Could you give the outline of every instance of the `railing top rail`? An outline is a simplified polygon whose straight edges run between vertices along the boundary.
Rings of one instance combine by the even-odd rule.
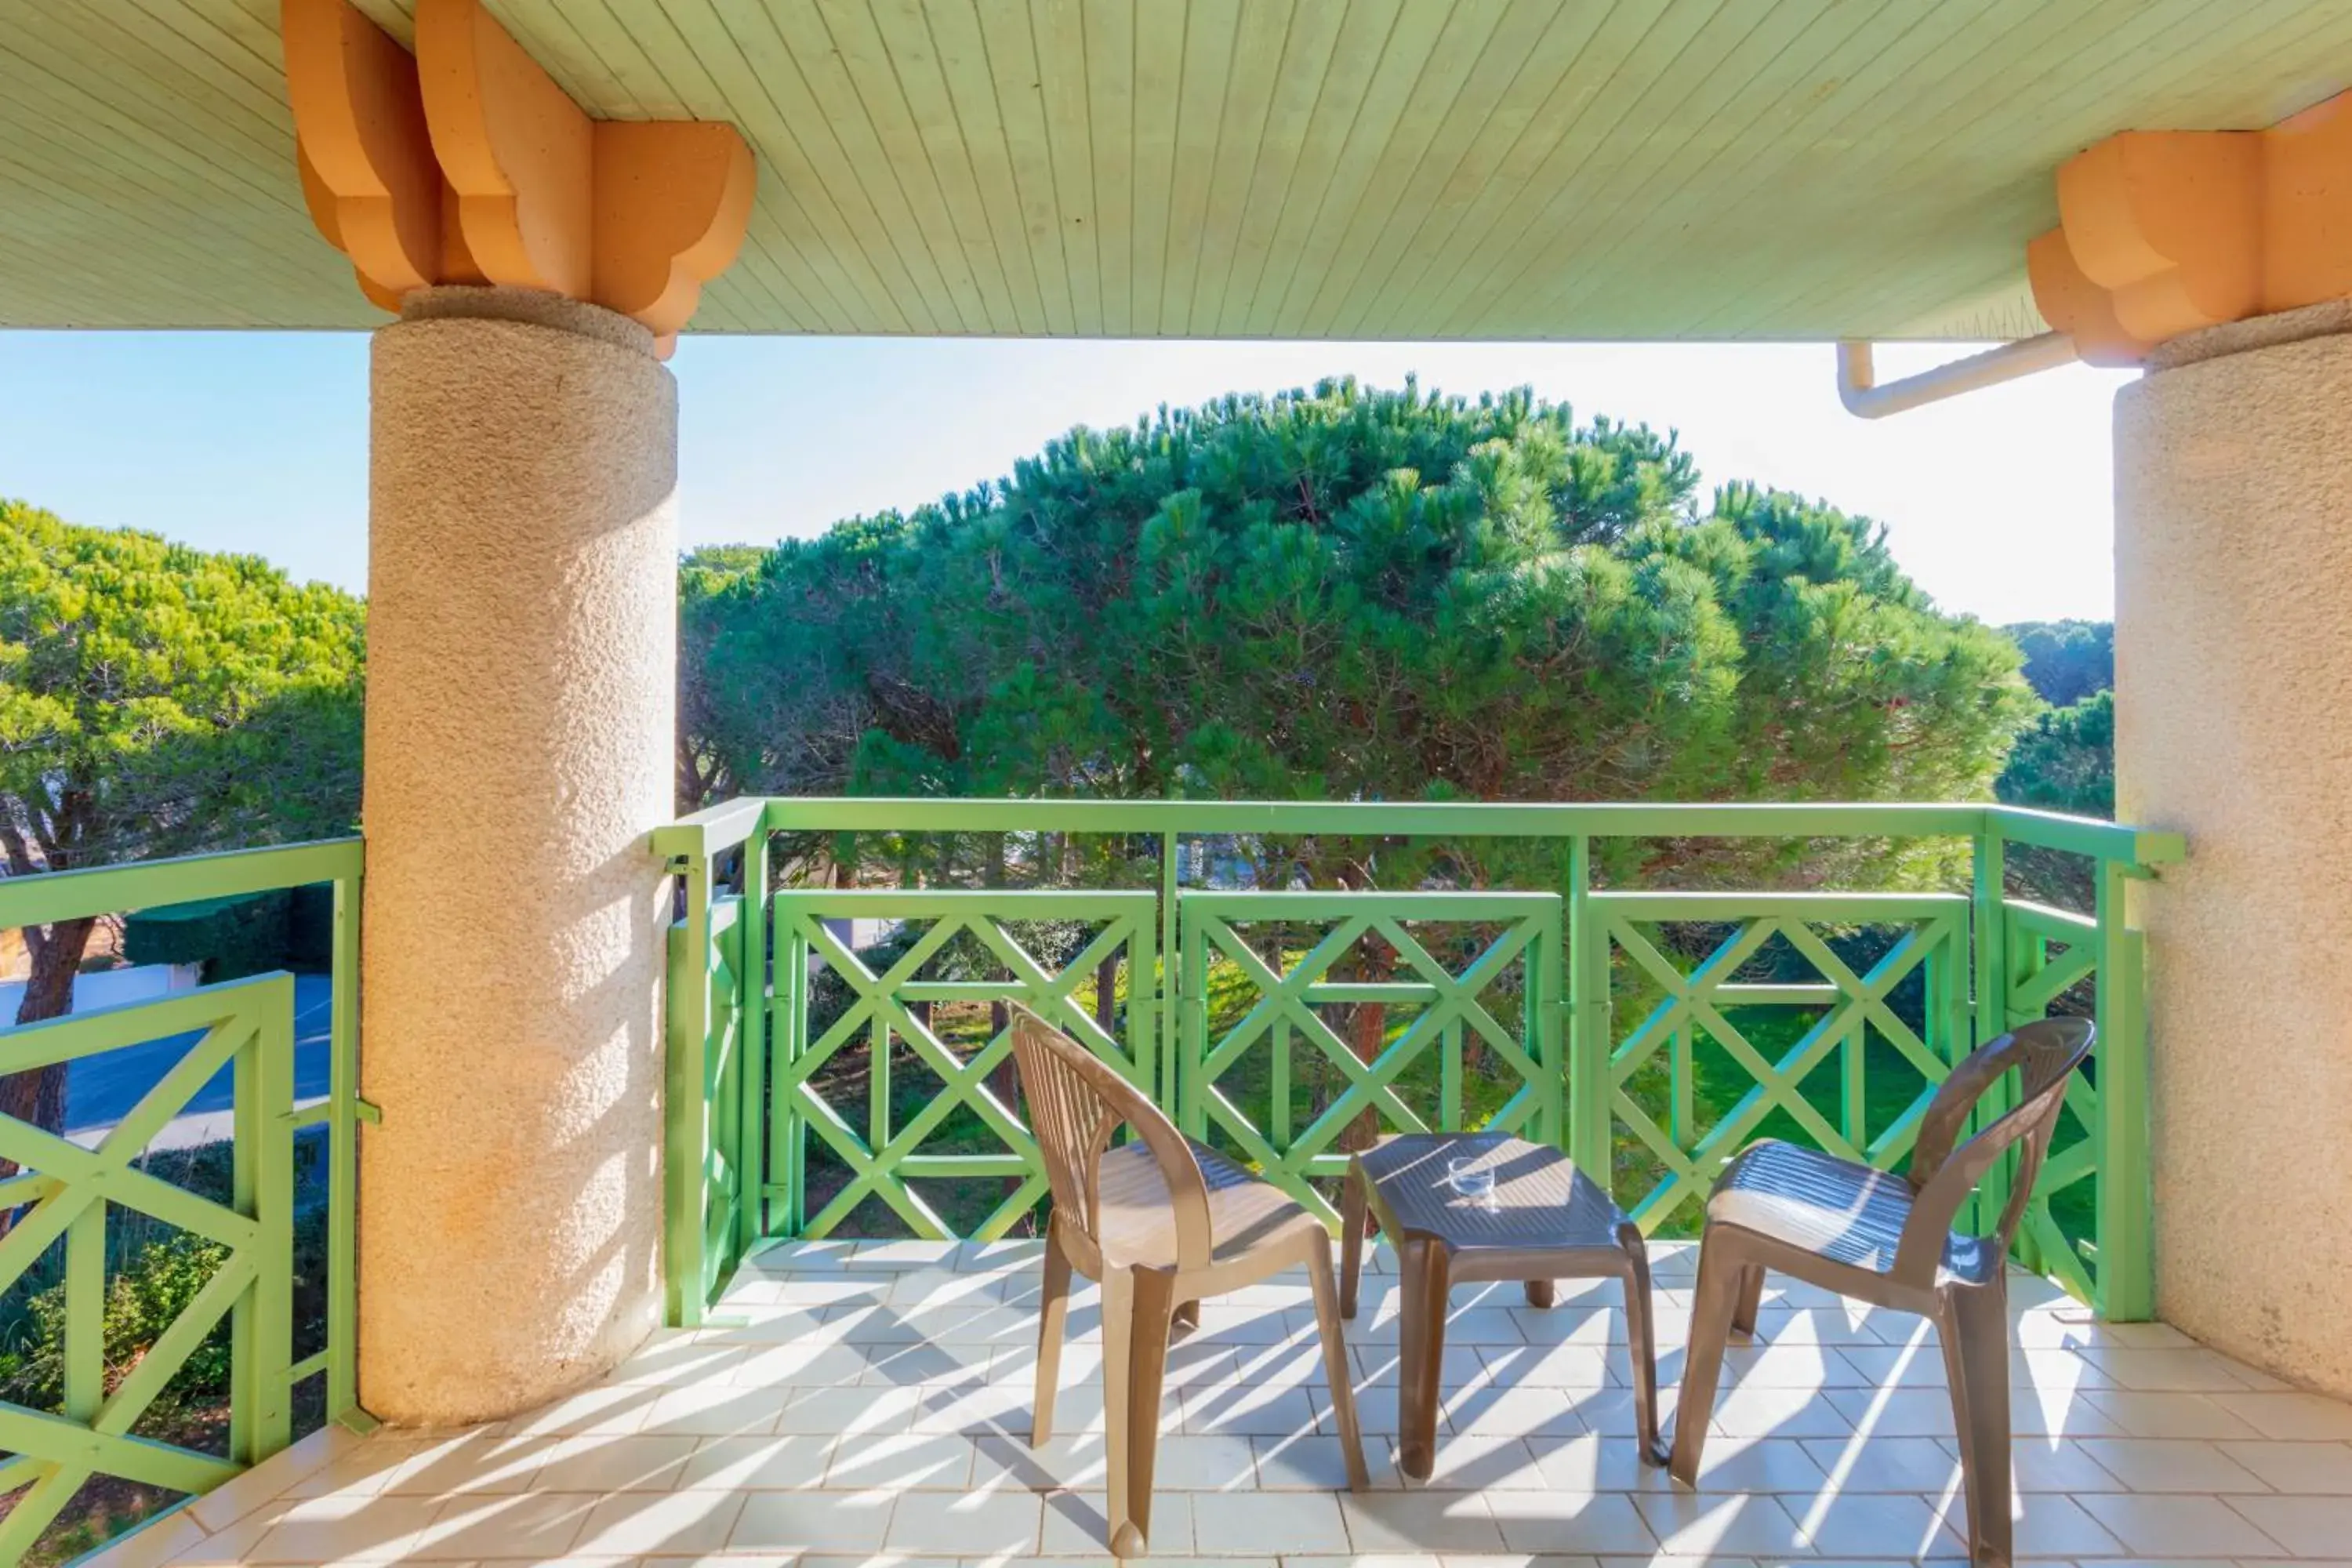
[[[1182,800],[768,797],[764,825],[772,830],[954,832],[1047,830],[1076,833],[1335,834],[1390,837],[1674,837],[1968,836],[1983,826],[1982,805],[1877,803],[1712,804],[1410,802],[1299,802]]]
[[[1985,807],[1990,827],[2007,841],[2088,855],[2143,867],[2177,863],[2187,858],[2186,837],[2180,833],[2016,806],[1992,805]]]
[[[1728,920],[1752,915],[1786,915],[1822,920],[1895,921],[1939,915],[1968,908],[1970,895],[1958,892],[1912,891],[1770,891],[1595,890],[1587,896],[1597,905],[1630,920]]]
[[[363,862],[362,840],[355,836],[292,845],[211,853],[0,879],[0,928],[33,925],[346,879],[361,875]]]
[[[1549,892],[1465,890],[1383,890],[1374,891],[1187,889],[1179,896],[1183,910],[1191,913],[1265,920],[1304,919],[1348,915],[1362,911],[1376,913],[1402,912],[1406,918],[1475,919],[1480,917],[1512,918],[1537,912],[1560,902],[1559,894]]]
[[[1997,831],[2003,838],[2144,866],[2179,860],[2186,851],[2180,834],[1979,803],[1659,803],[1311,802],[772,796],[715,806],[656,833],[655,847],[661,854],[717,853],[756,831],[1179,833],[1189,835],[1331,834],[1438,837],[1959,837]]]
[[[665,860],[709,858],[745,842],[760,828],[770,802],[765,797],[745,796],[715,805],[653,830],[652,844],[655,853]]]
[[[850,914],[860,912],[914,917],[930,914],[982,913],[1010,910],[1033,917],[1132,914],[1156,901],[1151,891],[1041,889],[788,889],[776,890],[771,901],[780,914],[807,910]]]

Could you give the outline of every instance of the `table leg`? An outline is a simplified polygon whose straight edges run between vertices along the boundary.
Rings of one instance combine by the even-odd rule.
[[[1367,1208],[1365,1190],[1367,1179],[1360,1165],[1353,1161],[1343,1181],[1339,1312],[1343,1320],[1353,1320],[1357,1311]]]
[[[1555,1283],[1551,1279],[1528,1279],[1524,1284],[1525,1299],[1531,1308],[1549,1309],[1554,1306],[1556,1301]]]
[[[1426,1481],[1433,1468],[1435,1429],[1442,1399],[1442,1360],[1448,1293],[1448,1263],[1444,1248],[1428,1241],[1411,1241],[1402,1247],[1400,1345],[1400,1464],[1407,1478]]]
[[[1667,1456],[1659,1433],[1655,1343],[1651,1282],[1645,1241],[1637,1226],[1627,1220],[1618,1227],[1618,1243],[1627,1260],[1623,1279],[1629,1342],[1642,1458],[1651,1465],[1664,1465]]]

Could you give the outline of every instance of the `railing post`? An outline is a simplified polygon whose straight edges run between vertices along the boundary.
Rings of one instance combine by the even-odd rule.
[[[327,1419],[340,1421],[358,1409],[356,1195],[358,1120],[358,994],[361,968],[362,879],[356,874],[333,880],[330,1018],[330,1114],[326,1134],[328,1149],[328,1318]]]
[[[233,1388],[229,1447],[231,1459],[245,1466],[257,1463],[288,1446],[291,1430],[293,1193],[292,1149],[294,987],[291,974],[279,973],[257,986],[253,1000],[258,1013],[255,1036],[233,1058],[232,1181],[234,1207],[257,1223],[256,1266],[252,1285],[231,1311]]]
[[[1178,941],[1181,959],[1180,981],[1171,991],[1181,998],[1182,1044],[1181,1051],[1171,1053],[1182,1058],[1177,1071],[1176,1120],[1185,1134],[1197,1140],[1207,1135],[1202,1079],[1208,1048],[1207,994],[1208,945],[1196,931],[1179,931]],[[1164,907],[1174,908],[1173,894],[1164,895]]]
[[[1129,978],[1128,1037],[1140,1087],[1150,1093],[1156,1085],[1173,1083],[1175,1042],[1163,1031],[1162,1001],[1157,994],[1140,998],[1138,990],[1158,984],[1158,936],[1146,922],[1137,921],[1129,938],[1126,967]],[[1174,1103],[1171,1098],[1160,1100],[1163,1110]]]
[[[2095,1014],[2098,1040],[2094,1058],[2099,1109],[2101,1146],[2096,1196],[2097,1253],[2094,1270],[2095,1307],[2112,1321],[2140,1321],[2154,1317],[2152,1174],[2150,1164],[2143,933],[2129,926],[2125,894],[2129,868],[2116,860],[2099,861],[2095,907],[2100,944]]]
[[[770,1127],[769,1168],[780,1173],[782,1214],[773,1221],[776,1233],[793,1238],[801,1235],[805,1224],[805,1133],[795,1089],[777,1102]],[[783,997],[784,1022],[778,1042],[778,1077],[782,1077],[798,1062],[806,1037],[811,950],[797,921],[778,932],[776,962],[778,984]]]
[[[1182,958],[1178,916],[1180,880],[1180,837],[1175,831],[1161,834],[1159,918],[1160,937],[1161,992],[1158,1000],[1161,1023],[1160,1037],[1166,1046],[1160,1093],[1162,1108],[1178,1108],[1186,1097],[1184,1049],[1179,1046],[1180,1038],[1189,1040],[1181,1015],[1181,997],[1188,994],[1180,989],[1179,978]],[[1196,1136],[1200,1133],[1187,1122],[1186,1129]]]
[[[1570,837],[1568,901],[1569,938],[1569,1063],[1568,1151],[1574,1163],[1606,1191],[1612,1190],[1612,1161],[1608,1089],[1611,1054],[1607,939],[1596,918],[1591,902],[1591,842],[1588,835]]]
[[[1540,1124],[1542,1139],[1556,1147],[1565,1143],[1569,1132],[1566,1110],[1568,1058],[1565,1040],[1564,946],[1568,937],[1566,908],[1555,905],[1555,918],[1561,923],[1538,936],[1532,945],[1529,975],[1530,1005],[1527,1016],[1538,1062],[1545,1076]]]
[[[766,1189],[767,1048],[772,1001],[768,958],[769,839],[763,815],[743,846],[743,899],[740,911],[740,950],[737,969],[739,990],[737,1175],[739,1187],[733,1257],[740,1259],[760,1240],[766,1229],[764,1193]]]
[[[666,982],[666,1051],[663,1172],[665,1205],[664,1279],[667,1320],[674,1327],[698,1327],[704,1319],[701,1204],[706,1165],[703,1106],[709,1022],[711,879],[708,857],[698,851],[683,858],[677,869],[684,885],[685,917],[670,928]]]
[[[1974,1049],[1998,1038],[2008,1027],[2010,965],[2005,902],[2005,841],[1990,816],[1979,826],[1973,843],[1972,870]],[[2000,1215],[2007,1205],[2011,1163],[2006,1155],[1988,1172],[1976,1198],[1977,1212],[1969,1222],[1981,1226],[1990,1217]],[[1997,1088],[1979,1102],[1977,1120],[1979,1128],[2000,1113],[2001,1091]]]

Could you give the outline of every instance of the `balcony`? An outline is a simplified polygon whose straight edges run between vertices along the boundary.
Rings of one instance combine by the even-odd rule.
[[[1654,1237],[1666,1410],[1681,1364],[1697,1204],[1722,1162],[1749,1137],[1776,1132],[1895,1167],[1941,1075],[1979,1041],[2054,1008],[2095,1013],[2101,1040],[2029,1205],[2014,1291],[2019,1553],[2031,1558],[2329,1559],[2352,1532],[2352,1411],[2199,1346],[2153,1317],[2143,953],[2123,892],[2182,854],[2173,836],[1983,805],[1499,805],[774,800],[734,803],[656,831],[647,873],[677,879],[668,984],[663,1268],[669,1324],[627,1363],[544,1408],[462,1431],[372,1430],[355,1323],[355,1149],[372,1115],[356,1026],[358,846],[317,846],[0,885],[8,924],[326,879],[340,888],[328,1096],[297,1101],[290,986],[264,977],[0,1034],[7,1070],[184,1036],[180,1061],[89,1155],[18,1123],[0,1124],[18,1224],[0,1247],[0,1279],[64,1283],[63,1382],[52,1405],[0,1407],[15,1500],[0,1546],[22,1554],[94,1476],[192,1497],[115,1549],[121,1563],[869,1558],[1103,1559],[1099,1376],[1091,1310],[1075,1311],[1059,1436],[1028,1447],[1040,1173],[1011,1079],[1001,1008],[1035,1007],[1158,1097],[1180,1124],[1327,1214],[1346,1147],[1368,1129],[1501,1128],[1567,1149]],[[1372,1280],[1350,1340],[1376,1488],[1343,1494],[1301,1278],[1211,1303],[1170,1366],[1155,1557],[1921,1559],[1965,1552],[1942,1359],[1925,1327],[1772,1281],[1758,1344],[1734,1350],[1699,1489],[1637,1466],[1614,1288],[1564,1288],[1549,1311],[1466,1287],[1453,1297],[1437,1475],[1408,1489],[1389,1460],[1396,1381],[1393,1293]],[[133,1369],[110,1364],[99,1317],[113,1226],[141,1216],[216,1238],[226,1258]],[[141,1152],[224,1067],[235,1082],[235,1152],[224,1190],[202,1196],[145,1175]],[[222,1323],[231,1363],[209,1439],[152,1427],[157,1399]],[[1345,842],[1355,866],[1412,867],[1396,888],[1303,886],[1304,847]],[[2006,869],[2020,858],[2065,865],[2078,910],[2021,897]],[[1841,885],[1857,845],[1903,844],[1901,887]],[[1699,891],[1643,877],[1660,841],[1707,871]],[[858,871],[848,888],[810,884],[811,846]],[[1260,889],[1239,868],[1293,868]]]

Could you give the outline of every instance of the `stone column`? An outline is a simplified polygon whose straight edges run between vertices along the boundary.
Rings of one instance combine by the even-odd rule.
[[[612,1367],[657,1324],[660,1308],[663,885],[646,835],[672,814],[675,690],[676,388],[645,326],[602,308],[529,289],[450,287],[416,290],[373,345],[362,1090],[384,1113],[362,1142],[360,1341],[362,1404],[395,1424],[444,1424],[504,1416],[561,1394]]]
[[[2352,1395],[2352,334],[2343,306],[2323,306],[2189,333],[2154,352],[2146,378],[2119,394],[2116,413],[2118,816],[2188,834],[2189,858],[2132,894],[2148,931],[2158,1313],[2198,1339],[2298,1382]]]

